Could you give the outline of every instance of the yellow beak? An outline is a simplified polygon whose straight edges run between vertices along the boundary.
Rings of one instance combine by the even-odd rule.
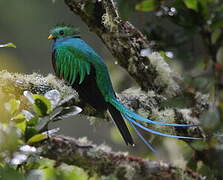
[[[50,34],[48,37],[49,40],[54,38],[54,36]]]

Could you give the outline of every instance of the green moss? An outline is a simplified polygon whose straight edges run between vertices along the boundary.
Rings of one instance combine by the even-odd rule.
[[[77,92],[69,86],[67,86],[64,82],[64,81],[58,79],[54,76],[50,74],[46,77],[43,76],[37,73],[29,74],[30,75],[24,74],[14,73],[10,73],[6,71],[0,71],[0,88],[1,96],[0,98],[4,98],[8,99],[13,97],[22,101],[24,106],[27,104],[27,103],[23,96],[23,92],[26,90],[30,91],[35,94],[43,94],[53,89],[57,89],[60,93],[63,99],[69,96],[72,96],[75,101],[77,102],[79,101]]]

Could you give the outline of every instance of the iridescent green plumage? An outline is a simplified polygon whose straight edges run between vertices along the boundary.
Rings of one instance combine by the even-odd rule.
[[[71,84],[73,84],[78,76],[80,77],[79,80],[79,84],[81,84],[85,78],[85,76],[90,74],[90,66],[89,62],[85,61],[85,59],[82,52],[68,46],[69,47],[62,47],[58,49],[55,53],[55,58],[58,60],[54,63],[56,64],[57,73],[59,77],[63,77],[65,80]]]
[[[161,122],[156,122],[149,119],[143,117],[131,111],[121,104],[117,99],[114,91],[112,85],[108,72],[108,70],[102,58],[87,44],[81,39],[74,28],[70,26],[62,26],[58,26],[50,31],[51,35],[49,37],[50,39],[54,39],[53,50],[53,63],[54,69],[58,77],[62,78],[68,82],[73,88],[78,91],[80,98],[84,101],[88,103],[98,111],[104,111],[109,110],[110,113],[126,143],[133,145],[133,141],[123,118],[124,117],[131,125],[138,135],[151,150],[155,151],[149,142],[147,142],[140,132],[136,128],[136,126],[146,131],[163,136],[175,138],[196,139],[200,138],[178,136],[172,135],[159,132],[148,128],[139,123],[149,123],[151,124],[162,125],[184,127],[194,126],[195,125],[176,124],[172,124]]]

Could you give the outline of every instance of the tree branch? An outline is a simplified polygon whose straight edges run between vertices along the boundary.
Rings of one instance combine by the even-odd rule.
[[[144,91],[152,90],[157,94],[161,95],[168,99],[179,95],[184,96],[191,100],[190,109],[191,113],[198,118],[204,112],[209,108],[209,104],[207,95],[204,95],[189,88],[183,84],[179,75],[172,71],[169,66],[161,56],[156,52],[152,52],[150,48],[149,42],[144,35],[129,22],[122,20],[118,14],[118,12],[113,0],[90,1],[88,0],[64,0],[72,12],[80,16],[85,23],[87,24],[91,31],[95,32],[104,43],[119,63],[136,81]]]
[[[130,156],[125,153],[118,153],[113,152],[107,147],[103,145],[97,146],[89,142],[85,139],[77,139],[61,136],[52,136],[47,140],[40,144],[36,146],[41,148],[41,156],[55,160],[58,164],[62,163],[66,163],[70,165],[75,165],[87,170],[91,175],[96,173],[101,176],[113,178],[123,180],[133,180],[137,179],[144,180],[177,180],[183,177],[186,179],[195,180],[200,180],[204,178],[195,173],[188,169],[187,170],[183,170],[166,163],[146,160],[139,157]]]
[[[153,90],[160,94],[164,94],[169,96],[173,96],[179,94],[180,90],[179,85],[175,82],[173,74],[167,63],[163,59],[163,58],[156,53],[143,55],[143,52],[150,51],[150,46],[145,36],[138,30],[128,21],[123,21],[119,16],[116,8],[114,4],[113,0],[92,1],[84,0],[65,0],[65,2],[75,14],[78,14],[91,30],[95,32],[99,36],[122,67],[126,69],[131,76],[138,82],[140,86],[144,90]]]

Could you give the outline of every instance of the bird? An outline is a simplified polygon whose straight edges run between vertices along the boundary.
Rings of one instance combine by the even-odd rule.
[[[53,68],[57,77],[64,80],[73,88],[77,91],[81,100],[89,104],[99,112],[109,112],[126,144],[134,146],[134,142],[126,123],[127,121],[138,136],[152,152],[157,152],[153,146],[143,135],[138,129],[141,129],[150,133],[166,137],[188,139],[201,139],[198,137],[179,136],[160,132],[146,127],[145,123],[162,126],[187,127],[197,126],[199,125],[187,124],[176,124],[154,121],[150,119],[143,117],[129,109],[119,101],[113,88],[108,69],[102,57],[91,47],[83,40],[82,40],[79,32],[74,26],[62,24],[63,25],[57,25],[51,29],[48,38],[49,40],[53,40],[52,47],[52,62]]]

